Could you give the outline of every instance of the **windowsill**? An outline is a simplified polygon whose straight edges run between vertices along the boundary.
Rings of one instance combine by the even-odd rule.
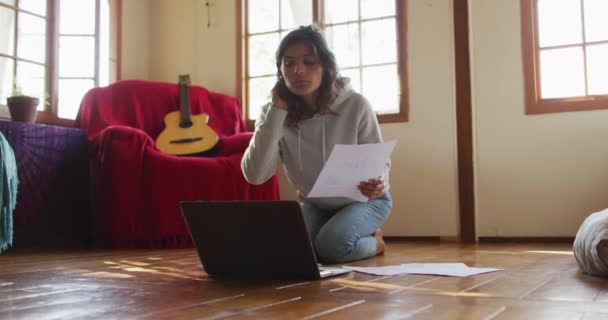
[[[387,114],[377,115],[378,120],[379,124],[387,123],[406,122],[408,121],[408,119],[404,112],[400,114]],[[246,122],[247,130],[253,132],[255,129],[255,124],[256,120],[247,119]]]
[[[547,99],[536,101],[529,101],[526,105],[526,114],[535,114],[552,113],[567,112],[584,111],[608,109],[608,96],[589,96],[585,97],[580,97],[556,99]]]
[[[75,120],[59,118],[54,114],[50,112],[46,111],[38,111],[35,123],[42,124],[52,125],[66,127],[74,127]],[[10,113],[7,106],[0,105],[0,119],[5,120],[11,120]]]

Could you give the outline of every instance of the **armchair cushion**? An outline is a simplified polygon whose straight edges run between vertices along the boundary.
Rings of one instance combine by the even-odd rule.
[[[191,114],[197,114],[203,112],[209,115],[208,123],[219,136],[218,146],[211,157],[180,157],[162,153],[156,148],[155,138],[164,128],[163,120],[166,113],[178,110],[178,86],[174,84],[146,81],[130,80],[121,81],[107,87],[91,89],[84,98],[75,124],[87,132],[92,159],[97,169],[97,233],[102,245],[114,247],[180,247],[193,245],[178,205],[181,200],[273,200],[279,198],[278,183],[276,176],[260,186],[250,185],[244,178],[240,169],[240,161],[252,135],[247,129],[242,118],[238,99],[194,86],[190,86]]]

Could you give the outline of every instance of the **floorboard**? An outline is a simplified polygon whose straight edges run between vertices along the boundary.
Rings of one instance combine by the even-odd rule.
[[[166,250],[86,250],[58,251],[10,250],[0,255],[0,319],[434,319],[501,320],[516,319],[585,320],[608,319],[608,279],[587,276],[579,272],[569,244],[543,244],[535,243],[463,245],[452,243],[389,241],[386,255],[348,264],[358,266],[381,266],[412,262],[463,262],[470,266],[501,268],[505,271],[462,278],[419,275],[375,276],[357,273],[316,281],[255,281],[221,280],[206,276],[194,249]]]

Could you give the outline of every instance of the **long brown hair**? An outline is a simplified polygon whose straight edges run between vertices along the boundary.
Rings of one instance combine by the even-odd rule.
[[[301,26],[287,34],[280,43],[276,53],[276,58],[277,76],[282,85],[285,86],[285,82],[281,70],[281,64],[286,50],[290,47],[297,43],[304,43],[310,46],[319,58],[323,69],[322,79],[315,103],[318,108],[316,112],[320,114],[330,114],[339,115],[328,108],[338,95],[340,91],[345,85],[344,79],[339,75],[334,54],[329,49],[325,39],[317,27],[310,25],[308,26]],[[296,126],[299,121],[312,117],[315,112],[306,107],[304,100],[299,96],[292,93],[288,90],[283,90],[288,106],[288,114],[285,122],[287,126]]]

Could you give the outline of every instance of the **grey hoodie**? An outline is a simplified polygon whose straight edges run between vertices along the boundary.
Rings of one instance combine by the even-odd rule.
[[[287,110],[274,107],[269,103],[263,107],[260,117],[256,123],[255,133],[242,159],[241,168],[246,180],[253,184],[262,184],[275,173],[279,161],[283,162],[289,180],[297,189],[298,200],[303,201],[312,188],[335,144],[365,144],[382,142],[380,128],[375,114],[367,100],[347,86],[329,108],[340,115],[321,115],[317,114],[311,118],[299,122],[297,127],[285,127],[284,122],[287,115]],[[327,198],[311,198],[305,199],[324,209],[329,210],[334,210],[357,201],[349,198],[335,197]],[[390,159],[386,167],[383,177],[385,181],[385,191],[389,188],[388,180],[390,165]]]

